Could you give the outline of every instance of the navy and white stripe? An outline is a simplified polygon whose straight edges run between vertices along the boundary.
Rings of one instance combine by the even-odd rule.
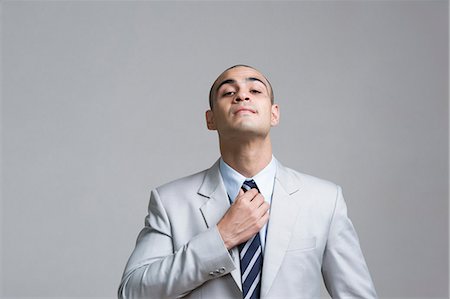
[[[259,233],[258,233],[246,242],[241,244],[238,246],[240,254],[240,262],[242,279],[243,299],[256,299],[260,298],[261,277],[261,273],[263,261],[261,241]],[[253,188],[258,189],[255,182],[252,180],[245,180],[242,186],[243,191],[245,192]]]

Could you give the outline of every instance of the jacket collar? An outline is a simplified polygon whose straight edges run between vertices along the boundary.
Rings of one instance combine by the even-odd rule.
[[[217,189],[223,182],[222,178],[220,174],[219,163],[220,159],[218,159],[206,172],[204,179],[198,191],[199,194],[209,198]],[[293,194],[300,188],[299,179],[293,175],[291,170],[285,167],[277,160],[278,164],[275,179],[280,186],[289,194]]]
[[[219,158],[210,168],[206,170],[206,173],[203,181],[197,193],[208,198],[210,198],[212,194],[214,194],[219,186],[222,185],[223,187],[223,183],[219,168]]]

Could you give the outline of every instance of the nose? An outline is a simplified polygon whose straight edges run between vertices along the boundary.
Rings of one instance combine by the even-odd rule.
[[[242,90],[240,90],[237,94],[235,98],[235,101],[238,102],[242,101],[246,101],[250,100],[249,96],[247,95],[249,94]]]

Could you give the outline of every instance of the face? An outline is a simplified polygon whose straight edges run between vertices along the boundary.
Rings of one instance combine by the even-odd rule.
[[[240,66],[228,70],[221,74],[213,87],[214,97],[212,110],[207,110],[206,115],[207,127],[211,130],[217,130],[220,137],[249,137],[253,135],[263,137],[268,135],[271,127],[277,125],[279,121],[279,111],[278,104],[271,104],[271,92],[269,84],[263,75],[254,69],[247,67]]]

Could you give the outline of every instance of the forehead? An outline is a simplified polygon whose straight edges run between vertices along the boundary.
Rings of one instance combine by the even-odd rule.
[[[267,86],[268,83],[264,76],[258,71],[254,69],[247,67],[243,67],[239,66],[228,70],[222,73],[217,79],[215,83],[216,89],[218,85],[219,85],[224,81],[229,80],[233,80],[238,82],[243,81],[244,81],[249,78],[255,78],[260,80]]]

